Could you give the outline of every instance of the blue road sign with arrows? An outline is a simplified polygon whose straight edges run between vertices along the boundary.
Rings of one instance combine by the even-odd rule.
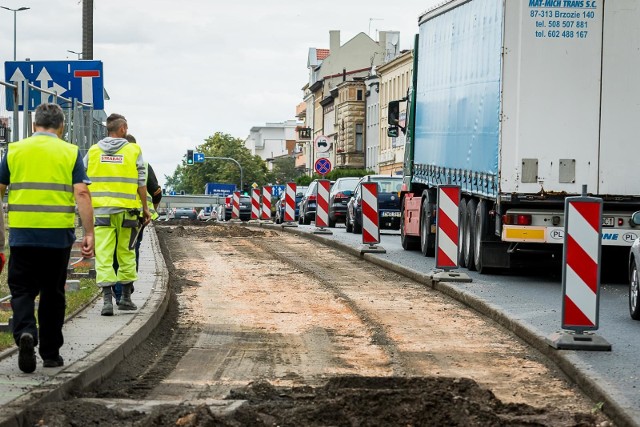
[[[204,163],[205,159],[205,157],[204,153],[194,153],[194,163]]]
[[[104,110],[104,93],[103,66],[101,61],[85,60],[75,61],[5,61],[5,80],[19,86],[19,108],[22,112],[24,108],[23,93],[25,81],[66,98],[75,99],[85,104],[92,104],[94,110]],[[31,111],[39,104],[47,102],[53,102],[53,96],[30,89],[28,106]],[[7,110],[13,110],[13,96],[7,96]],[[71,107],[66,105],[62,107]]]

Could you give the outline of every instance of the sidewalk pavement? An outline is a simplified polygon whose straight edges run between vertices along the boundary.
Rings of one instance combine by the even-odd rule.
[[[155,229],[149,226],[145,231],[140,251],[139,279],[135,283],[135,291],[131,297],[139,308],[135,311],[121,311],[116,308],[112,317],[101,316],[102,298],[98,299],[87,308],[65,323],[63,330],[65,342],[60,352],[65,361],[65,366],[58,368],[43,368],[41,358],[37,355],[38,365],[33,374],[23,374],[18,367],[17,347],[0,352],[0,427],[11,426],[22,426],[21,413],[28,406],[43,402],[60,400],[71,391],[85,388],[97,383],[110,374],[118,364],[142,342],[159,323],[167,308],[169,297],[167,290],[168,272],[161,253]]]

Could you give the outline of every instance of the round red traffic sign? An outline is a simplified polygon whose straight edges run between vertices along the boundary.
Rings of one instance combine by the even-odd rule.
[[[330,160],[327,158],[318,158],[315,162],[314,167],[315,171],[319,174],[323,176],[327,174],[331,171],[332,167]]]

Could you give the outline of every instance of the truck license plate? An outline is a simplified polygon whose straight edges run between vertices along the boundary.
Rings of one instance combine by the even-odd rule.
[[[602,222],[602,226],[605,227],[613,227],[615,224],[615,218],[613,217],[603,217]]]

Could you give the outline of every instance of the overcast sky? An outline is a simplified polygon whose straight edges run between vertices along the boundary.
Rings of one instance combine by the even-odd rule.
[[[112,99],[105,104],[106,113],[121,113],[127,117],[130,130],[142,147],[145,158],[154,168],[162,185],[165,175],[171,175],[188,148],[193,148],[219,130],[245,140],[251,127],[294,118],[296,105],[302,101],[302,88],[308,80],[307,55],[309,47],[329,48],[329,30],[340,30],[342,45],[361,31],[377,40],[377,31],[400,31],[400,48],[410,50],[420,14],[441,0],[374,0],[360,1],[240,0],[229,2],[209,0],[94,0],[94,59],[103,61],[105,87]],[[17,60],[28,58],[34,61],[74,60],[78,57],[66,50],[82,51],[82,0],[0,0],[0,5],[15,9],[22,7],[32,8],[17,13]],[[0,61],[13,60],[13,13],[0,8]]]

